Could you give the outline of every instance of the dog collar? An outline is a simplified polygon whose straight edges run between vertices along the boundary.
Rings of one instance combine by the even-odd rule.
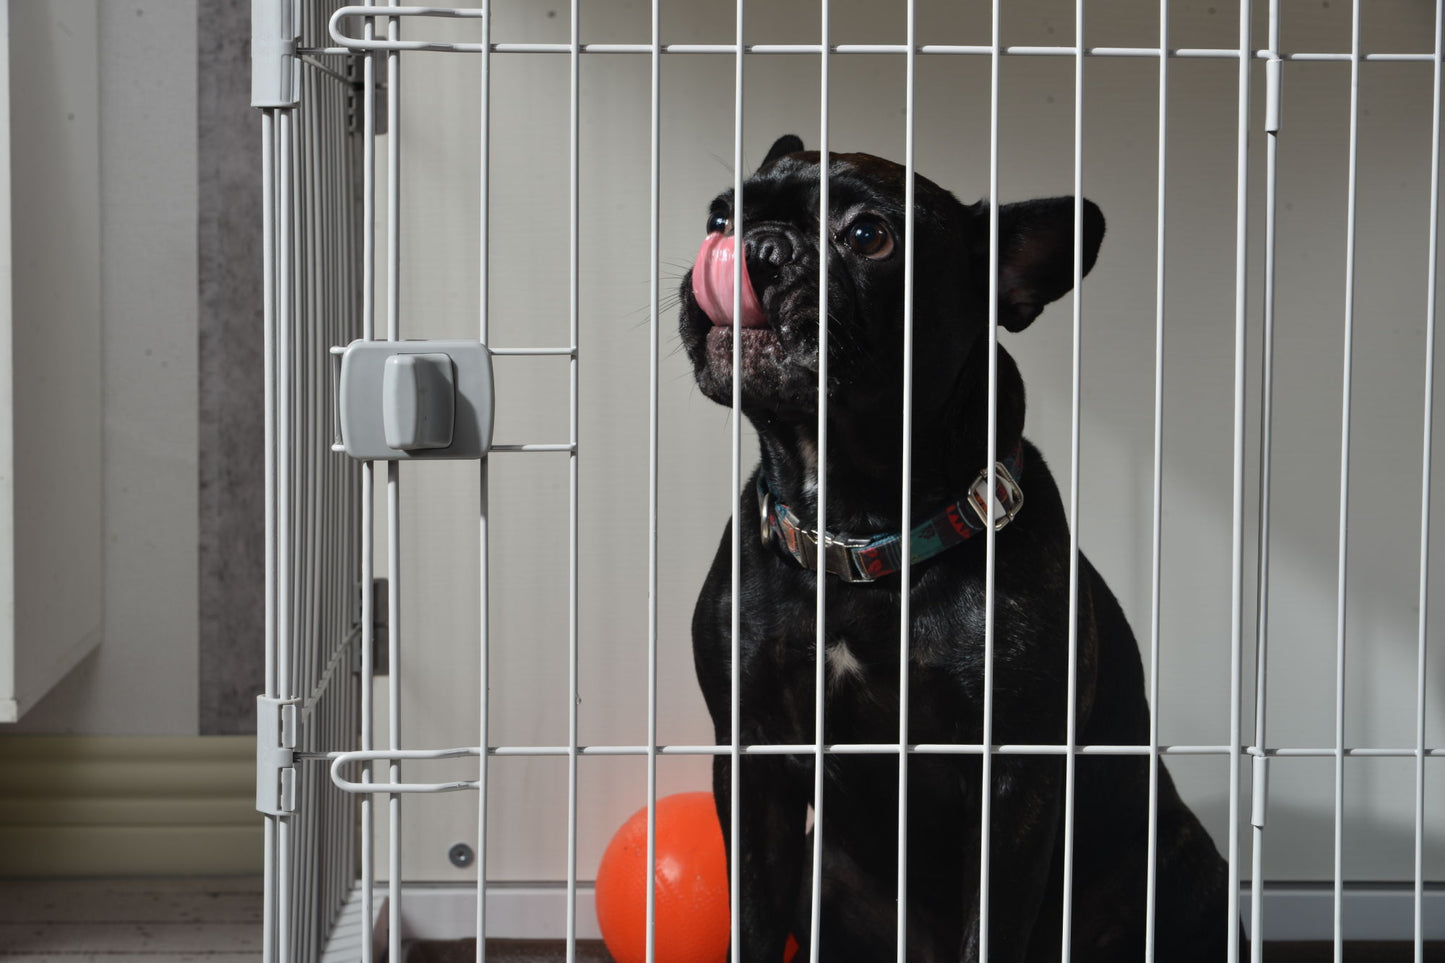
[[[1024,495],[1016,479],[1022,474],[1022,450],[1018,445],[1010,455],[996,464],[997,486],[992,500],[988,496],[988,469],[983,469],[963,496],[911,529],[910,559],[915,563],[932,557],[985,531],[990,515],[996,531],[1011,523],[1024,503]],[[847,582],[870,582],[902,569],[902,533],[880,535],[869,538],[847,538],[824,532],[826,570]],[[818,539],[817,530],[804,527],[792,511],[776,500],[762,472],[757,476],[762,544],[773,544],[807,570],[816,570]]]

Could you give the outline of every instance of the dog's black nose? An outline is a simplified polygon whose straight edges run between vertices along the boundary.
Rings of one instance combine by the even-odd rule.
[[[793,256],[793,245],[787,235],[779,231],[764,229],[757,232],[749,232],[745,245],[749,262],[756,262],[778,267],[789,263]]]

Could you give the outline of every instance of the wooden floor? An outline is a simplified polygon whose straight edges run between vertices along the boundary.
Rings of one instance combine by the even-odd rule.
[[[142,879],[130,880],[0,881],[0,963],[117,963],[121,960],[153,960],[159,963],[258,963],[261,959],[262,913],[262,885],[259,877],[236,878]]]

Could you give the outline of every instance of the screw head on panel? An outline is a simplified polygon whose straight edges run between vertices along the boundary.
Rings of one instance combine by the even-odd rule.
[[[472,848],[464,843],[457,843],[448,850],[448,859],[455,866],[459,868],[466,868],[472,865],[475,859],[475,854]]]

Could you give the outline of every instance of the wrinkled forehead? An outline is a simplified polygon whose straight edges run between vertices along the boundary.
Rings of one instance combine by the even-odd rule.
[[[753,175],[743,186],[745,212],[749,217],[797,221],[814,218],[818,207],[820,154],[815,150],[784,156]],[[858,153],[832,153],[830,157],[829,208],[835,215],[862,206],[878,212],[903,216],[905,167],[873,155]],[[939,190],[924,178],[916,177],[920,194],[927,187],[931,193]],[[731,206],[734,192],[728,190],[718,197],[718,202]]]

